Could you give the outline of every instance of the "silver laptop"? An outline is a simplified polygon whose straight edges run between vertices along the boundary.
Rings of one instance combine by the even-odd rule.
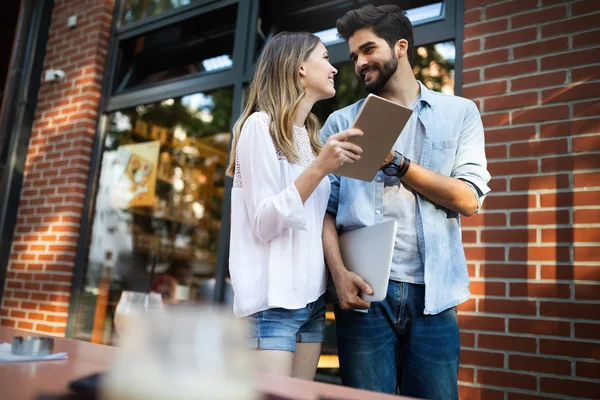
[[[367,302],[380,301],[386,298],[396,235],[397,221],[388,221],[382,223],[346,232],[339,236],[340,250],[346,268],[362,277],[373,289],[373,296],[361,292],[361,297]]]

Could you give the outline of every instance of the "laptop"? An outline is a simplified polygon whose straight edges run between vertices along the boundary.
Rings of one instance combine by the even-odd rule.
[[[362,299],[368,302],[381,301],[386,297],[396,236],[397,226],[397,221],[389,221],[342,233],[339,237],[340,250],[345,267],[350,271],[359,275],[373,288],[373,295],[360,294]]]

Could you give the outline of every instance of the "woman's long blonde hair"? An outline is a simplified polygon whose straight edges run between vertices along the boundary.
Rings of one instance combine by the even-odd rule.
[[[242,126],[250,115],[257,111],[265,112],[270,118],[270,133],[274,143],[282,152],[288,161],[293,163],[300,159],[293,140],[293,120],[300,103],[306,94],[305,89],[301,81],[299,72],[301,63],[308,59],[311,53],[319,43],[319,39],[310,33],[302,32],[280,32],[267,44],[258,61],[255,74],[249,88],[248,98],[242,114],[233,127],[233,137],[228,167],[226,172],[230,177],[235,174],[236,149],[241,133]],[[322,148],[319,138],[320,125],[314,113],[309,113],[306,123],[312,149],[317,156]]]

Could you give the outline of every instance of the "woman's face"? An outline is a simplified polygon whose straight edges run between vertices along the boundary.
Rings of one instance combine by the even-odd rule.
[[[302,63],[300,73],[303,78],[303,82],[309,97],[313,97],[316,101],[333,97],[336,93],[334,85],[334,77],[338,72],[329,62],[328,52],[323,44],[319,42],[306,61]]]

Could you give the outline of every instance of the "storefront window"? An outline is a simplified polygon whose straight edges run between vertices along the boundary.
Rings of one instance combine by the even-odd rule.
[[[122,4],[121,15],[121,23],[126,24],[137,21],[166,12],[167,11],[191,4],[200,1],[198,0],[124,0]]]
[[[115,83],[116,93],[141,86],[198,73],[209,73],[231,69],[233,64],[233,53],[235,30],[237,15],[237,4],[233,4],[194,17],[177,24],[171,25],[146,34],[122,41],[119,47],[119,56]]]
[[[222,201],[224,196],[225,172],[229,144],[233,90],[229,87],[208,93],[199,93],[111,113],[106,116],[106,136],[95,206],[85,283],[81,293],[74,337],[104,343],[112,343],[114,338],[113,317],[116,305],[123,291],[143,292],[151,289],[161,295],[165,303],[181,303],[212,302],[217,258],[217,246],[223,212]],[[155,256],[158,261],[154,277],[150,279],[150,270]]]

